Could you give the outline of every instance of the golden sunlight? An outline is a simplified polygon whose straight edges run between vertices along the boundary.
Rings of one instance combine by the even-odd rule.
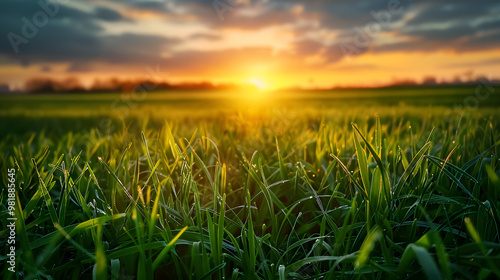
[[[249,79],[249,82],[253,85],[258,89],[262,91],[267,90],[269,89],[268,85],[260,78],[258,78],[254,77],[254,78]]]

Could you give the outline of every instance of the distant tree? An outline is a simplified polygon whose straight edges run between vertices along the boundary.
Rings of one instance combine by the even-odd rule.
[[[425,78],[424,76],[422,83],[420,84],[429,86],[436,85],[438,84],[437,80],[435,76],[426,76]]]
[[[10,92],[10,88],[9,85],[5,84],[0,84],[0,93],[6,93]]]
[[[410,78],[405,78],[401,79],[394,79],[390,86],[414,86],[419,84],[414,80]]]
[[[83,92],[87,90],[82,86],[80,82],[77,78],[73,77],[66,78],[65,80],[59,81],[54,80],[49,78],[45,78],[41,77],[42,78],[35,78],[27,80],[25,84],[25,90],[29,92],[36,93],[44,93],[67,92]]]
[[[30,79],[25,82],[25,90],[29,92],[36,93],[51,93],[55,92],[55,90],[54,81],[50,79],[46,78],[32,78],[34,79]]]

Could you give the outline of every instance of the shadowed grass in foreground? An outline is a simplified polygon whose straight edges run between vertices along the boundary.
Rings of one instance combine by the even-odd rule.
[[[464,119],[461,127],[450,126],[436,115],[425,117],[408,124],[404,118],[378,120],[374,118],[351,125],[343,120],[313,117],[288,118],[276,114],[261,118],[235,118],[230,125],[224,122],[168,123],[157,129],[144,122],[138,131],[130,131],[127,125],[106,136],[95,129],[79,133],[65,133],[59,139],[40,134],[27,137],[11,147],[4,140],[0,165],[3,178],[7,178],[7,168],[16,167],[17,198],[18,275],[23,274],[25,279],[92,279],[304,279],[399,278],[420,279],[426,276],[433,279],[500,277],[500,234],[499,134],[496,125],[479,114]],[[6,216],[6,193],[2,190],[2,218]],[[16,277],[4,269],[4,277]],[[3,227],[2,236],[8,233]]]

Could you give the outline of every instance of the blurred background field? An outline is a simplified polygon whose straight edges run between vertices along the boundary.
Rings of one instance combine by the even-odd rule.
[[[8,95],[0,97],[0,172],[6,184],[7,168],[16,167],[20,212],[16,212],[20,243],[19,272],[8,277],[56,279],[70,275],[71,279],[153,279],[362,279],[381,278],[436,279],[500,277],[496,264],[500,261],[500,182],[499,178],[500,142],[500,87],[487,94],[477,95],[477,86],[322,90],[321,91],[251,92],[152,92],[145,95],[109,94]]]
[[[191,124],[193,130],[198,122],[209,121],[219,118],[225,121],[247,115],[267,117],[277,115],[284,120],[299,118],[326,119],[341,123],[372,118],[377,115],[384,119],[415,120],[416,124],[429,117],[442,117],[442,121],[433,125],[458,125],[458,121],[463,113],[466,120],[471,115],[487,117],[495,115],[500,105],[499,87],[495,87],[496,91],[492,93],[481,87],[477,95],[478,86],[464,86],[414,87],[402,87],[371,89],[342,89],[318,91],[291,90],[275,92],[252,91],[246,92],[230,91],[140,92],[136,93],[48,94],[13,94],[0,96],[0,131],[5,135],[11,133],[18,135],[45,130],[49,134],[98,128],[104,129],[110,118],[116,125],[125,120],[128,125],[138,126],[141,120],[147,118],[154,123],[169,121]]]

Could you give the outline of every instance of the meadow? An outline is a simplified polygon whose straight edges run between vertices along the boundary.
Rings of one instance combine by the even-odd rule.
[[[139,95],[105,93],[101,94],[16,95],[0,96],[0,172],[2,180],[1,204],[2,276],[6,279],[414,279],[487,279],[500,277],[500,105],[500,86],[488,95],[477,95],[475,86],[440,87],[369,89],[343,89],[331,91],[290,91],[278,93],[254,92],[243,94],[220,92],[147,93]],[[7,187],[10,178],[16,185],[16,273],[7,270]],[[16,176],[9,176],[8,170],[13,168]]]

